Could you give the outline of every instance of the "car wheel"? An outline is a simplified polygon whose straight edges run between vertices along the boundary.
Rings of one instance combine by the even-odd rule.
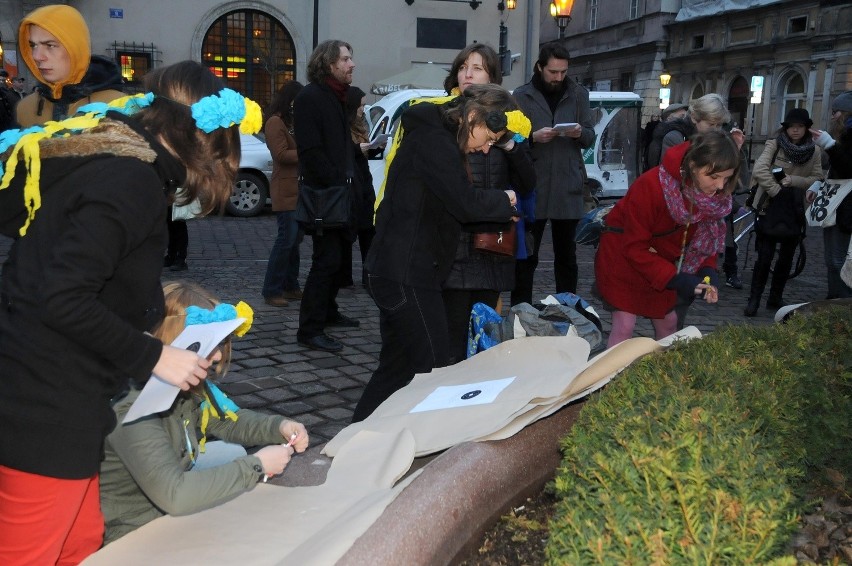
[[[229,214],[239,217],[249,217],[258,215],[263,209],[266,203],[267,197],[267,189],[260,177],[252,173],[239,171],[231,195],[226,205],[226,209]]]

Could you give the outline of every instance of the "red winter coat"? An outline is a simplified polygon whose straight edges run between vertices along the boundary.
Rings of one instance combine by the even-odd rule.
[[[659,179],[659,167],[654,167],[639,177],[631,186],[626,194],[605,218],[606,226],[623,229],[623,233],[606,231],[602,234],[595,260],[595,272],[598,290],[608,303],[619,310],[654,319],[662,318],[675,307],[676,291],[666,289],[666,284],[676,275],[676,264],[681,254],[684,227],[677,224],[668,211]],[[664,154],[662,166],[680,182],[680,164],[689,146],[688,142],[671,148]],[[715,254],[706,259],[700,267],[716,268],[717,258]],[[695,227],[690,226],[687,236],[688,244]]]

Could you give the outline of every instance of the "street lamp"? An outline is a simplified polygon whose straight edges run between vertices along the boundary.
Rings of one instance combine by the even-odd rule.
[[[565,29],[570,21],[571,19],[571,11],[573,7],[574,0],[553,0],[550,5],[550,14],[555,19],[559,29],[559,39],[563,39],[565,34]]]
[[[662,86],[660,89],[660,109],[663,110],[670,105],[671,90],[667,87],[670,83],[672,77],[668,72],[664,70],[660,76],[660,82]]]

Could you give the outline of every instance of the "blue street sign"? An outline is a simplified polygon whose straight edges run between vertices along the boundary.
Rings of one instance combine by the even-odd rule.
[[[110,18],[117,19],[123,19],[123,9],[115,8],[110,8],[109,11]]]

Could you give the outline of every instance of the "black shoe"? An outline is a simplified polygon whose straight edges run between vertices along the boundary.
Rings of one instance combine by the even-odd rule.
[[[736,289],[742,289],[743,285],[738,275],[734,274],[727,278],[725,283],[727,287],[730,287]]]
[[[325,327],[340,327],[357,328],[361,325],[359,321],[340,314],[335,318],[326,322]]]
[[[754,317],[757,313],[760,303],[760,297],[751,297],[749,300],[747,305],[744,310],[744,315],[747,317]]]
[[[169,271],[183,271],[188,270],[188,266],[186,260],[182,259],[176,259],[169,267]]]
[[[305,339],[297,339],[298,344],[311,349],[329,352],[336,352],[343,349],[343,345],[335,339],[331,338],[324,334]]]
[[[766,309],[774,309],[776,310],[788,305],[782,298],[777,298],[769,297],[766,303]]]

